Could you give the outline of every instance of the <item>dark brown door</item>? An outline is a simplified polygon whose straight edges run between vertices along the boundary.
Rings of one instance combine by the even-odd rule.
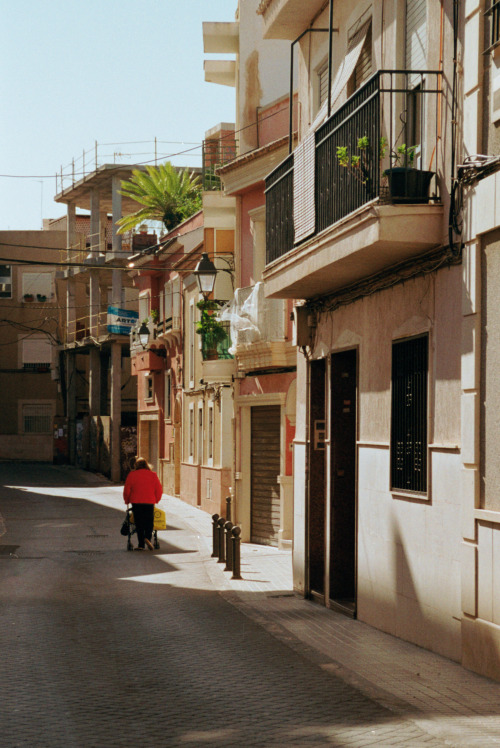
[[[325,591],[325,420],[326,416],[325,403],[325,387],[326,359],[313,360],[310,365],[310,406],[309,485],[308,538],[309,578],[309,592],[313,595],[318,595],[324,597]]]
[[[356,593],[356,408],[357,384],[357,351],[351,350],[331,355],[331,482],[330,555],[329,573],[330,577],[330,600],[351,614],[355,615]]]
[[[251,408],[251,538],[252,542],[277,546],[280,526],[280,487],[278,481],[280,470],[280,406],[258,406]]]

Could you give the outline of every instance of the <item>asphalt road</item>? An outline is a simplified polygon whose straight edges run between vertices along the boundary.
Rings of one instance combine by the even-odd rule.
[[[9,748],[155,746],[203,747],[224,746],[443,746],[442,742],[384,708],[281,641],[224,599],[213,587],[207,572],[208,556],[189,527],[179,522],[162,534],[161,549],[155,553],[126,552],[126,540],[119,535],[122,513],[119,489],[76,471],[32,464],[0,464],[0,747]]]

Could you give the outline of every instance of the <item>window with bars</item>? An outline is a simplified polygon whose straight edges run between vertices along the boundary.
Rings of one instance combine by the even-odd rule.
[[[392,400],[391,423],[391,488],[419,492],[427,492],[427,405],[428,383],[428,335],[421,337],[395,342],[392,349]]]
[[[24,433],[41,434],[50,433],[52,430],[53,413],[51,404],[31,404],[22,404],[22,427]]]
[[[500,44],[500,0],[492,0],[489,7],[485,12],[485,16],[489,26],[487,37],[487,41],[488,45],[485,52],[489,52]]]

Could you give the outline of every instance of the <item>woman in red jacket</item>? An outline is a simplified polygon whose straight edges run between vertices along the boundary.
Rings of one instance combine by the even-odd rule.
[[[152,537],[154,521],[154,505],[160,501],[163,491],[162,486],[156,473],[152,471],[144,458],[138,457],[135,463],[134,470],[127,476],[123,493],[125,504],[132,504],[132,508],[138,537],[138,546],[135,550],[145,550],[145,542],[149,550],[153,551]]]

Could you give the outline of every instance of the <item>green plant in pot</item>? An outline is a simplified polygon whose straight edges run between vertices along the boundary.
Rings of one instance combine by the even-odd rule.
[[[157,324],[159,320],[159,311],[156,309],[152,309],[150,313],[150,315],[151,319],[154,324]]]
[[[404,143],[391,152],[391,167],[384,172],[388,180],[391,197],[395,203],[427,203],[430,184],[435,172],[417,169],[414,165],[417,146],[408,146]]]
[[[349,146],[337,146],[336,154],[340,166],[344,168],[358,181],[369,188],[371,184],[372,180],[371,174],[372,170],[373,150],[371,146],[369,136],[364,136],[358,137],[356,147],[357,153],[349,154]],[[378,159],[380,163],[385,155],[387,145],[387,141],[385,137],[379,138]]]
[[[196,324],[196,332],[202,336],[202,340],[205,351],[204,358],[208,360],[218,359],[218,354],[217,347],[227,336],[224,326],[217,318],[217,314],[220,304],[215,300],[208,300],[203,299],[196,304],[201,313],[200,319]]]

